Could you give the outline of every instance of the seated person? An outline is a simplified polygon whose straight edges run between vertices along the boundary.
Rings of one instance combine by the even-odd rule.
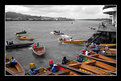
[[[54,73],[58,71],[57,66],[55,63],[52,68],[52,72]]]
[[[62,64],[66,64],[68,61],[65,56],[64,58],[63,56]]]

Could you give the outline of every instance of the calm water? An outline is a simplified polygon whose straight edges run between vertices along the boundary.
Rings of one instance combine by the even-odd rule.
[[[5,25],[5,36],[6,40],[10,41],[14,41],[14,43],[30,42],[28,40],[24,41],[16,39],[16,37],[15,33],[20,31],[25,30],[27,31],[27,34],[22,34],[22,35],[31,37],[35,38],[34,42],[40,42],[40,43],[45,45],[46,49],[46,54],[45,54],[42,56],[38,56],[33,54],[31,48],[32,47],[23,48],[8,50],[6,51],[7,55],[8,58],[13,56],[18,60],[25,70],[26,71],[28,71],[29,67],[29,63],[33,62],[38,67],[43,67],[47,68],[49,65],[49,63],[48,63],[50,59],[54,61],[54,63],[58,63],[62,60],[63,56],[66,56],[68,60],[69,59],[73,60],[77,58],[76,57],[81,51],[81,49],[85,46],[82,44],[83,45],[65,44],[61,44],[58,42],[58,38],[61,36],[56,36],[52,34],[49,33],[53,31],[54,30],[59,30],[64,33],[64,34],[69,35],[73,37],[73,39],[87,40],[95,31],[93,30],[91,30],[87,27],[95,27],[97,28],[100,22],[101,21],[73,21],[73,25],[72,23],[71,25],[72,21],[7,21]]]

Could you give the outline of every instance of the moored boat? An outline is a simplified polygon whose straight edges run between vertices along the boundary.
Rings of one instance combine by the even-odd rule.
[[[5,68],[6,72],[7,72],[12,75],[25,75],[25,72],[23,68],[19,62],[17,60],[17,65],[16,63],[15,67],[11,67],[6,63],[9,61],[6,61],[5,64],[6,64]]]
[[[59,42],[63,43],[72,44],[80,44],[88,41],[85,40],[71,40],[73,41],[68,40],[64,41],[62,40]]]
[[[6,49],[10,49],[17,48],[27,47],[33,44],[34,43],[15,43],[17,44],[12,44],[8,45],[10,44],[6,45]]]
[[[38,55],[39,56],[43,55],[46,51],[45,45],[44,47],[43,45],[40,47],[41,46],[35,47],[32,48],[34,54]]]
[[[87,55],[81,53],[82,56],[90,58],[104,63],[111,65],[116,67],[116,60],[108,57],[104,56],[103,55],[94,53]]]
[[[51,32],[51,34],[60,35],[64,35],[64,33],[62,33],[59,31],[55,31]]]

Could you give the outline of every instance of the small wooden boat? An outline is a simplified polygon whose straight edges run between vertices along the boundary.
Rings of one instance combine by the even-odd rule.
[[[15,34],[23,34],[28,33],[26,31],[22,31],[17,33]]]
[[[60,35],[64,35],[64,33],[55,32],[51,32],[51,34]]]
[[[87,55],[81,53],[82,56],[90,58],[104,63],[114,66],[116,66],[116,60],[113,59],[99,54],[93,53],[89,55],[85,56]]]
[[[17,60],[17,65],[16,63],[15,67],[11,67],[8,65],[7,64],[8,61],[6,61],[5,64],[6,64],[5,68],[6,72],[7,72],[12,75],[25,75],[25,72],[23,68],[19,62]]]
[[[15,43],[17,44],[6,45],[6,49],[10,49],[17,48],[27,47],[33,44],[34,43]]]
[[[64,40],[60,41],[61,43],[74,44],[80,44],[88,41],[84,40],[74,40],[70,41],[70,40],[63,41]]]
[[[66,68],[62,67],[59,65],[57,66],[56,67],[58,71],[54,73],[49,74],[51,75],[79,75],[79,74],[73,71]],[[51,73],[50,68],[48,68],[48,69]]]
[[[37,47],[33,48],[35,47],[32,48],[33,52],[34,53],[39,56],[43,55],[44,54],[46,49],[45,48],[44,46],[40,47]]]
[[[114,67],[101,62],[99,62],[95,60],[89,59],[90,60],[80,63],[81,62],[71,61],[70,63],[64,64],[58,64],[61,66],[65,68],[67,68],[71,70],[75,71],[81,74],[88,75],[111,75],[116,73],[114,73],[116,70],[116,68]]]
[[[21,37],[17,36],[17,39],[22,40],[34,40],[34,38],[23,36],[19,36]]]
[[[98,46],[103,47],[105,47],[107,45],[109,47],[116,46],[116,44],[101,44]]]

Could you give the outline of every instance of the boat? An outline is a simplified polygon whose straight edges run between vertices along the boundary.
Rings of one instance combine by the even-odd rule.
[[[6,72],[12,75],[25,75],[25,72],[23,68],[19,62],[17,60],[17,65],[16,63],[15,67],[8,67],[10,66],[6,63],[9,61],[6,61],[5,64],[6,64],[5,68]]]
[[[115,44],[100,44],[99,46],[101,47],[105,47],[107,45],[108,47],[112,47],[117,45]]]
[[[83,75],[115,75],[116,69],[115,67],[105,64],[106,63],[99,62],[95,60],[90,59],[88,58],[90,60],[82,62],[77,62],[73,60],[70,61],[66,64],[58,64],[61,66],[65,68],[67,68],[74,71],[79,73]]]
[[[30,37],[22,36],[18,37],[20,36],[17,36],[17,39],[22,40],[34,40],[34,38]]]
[[[50,75],[79,75],[79,74],[73,71],[66,68],[62,67],[61,66],[57,64],[56,68],[57,68],[58,71],[54,73],[52,73],[53,72],[49,69],[51,68],[47,68],[51,73]]]
[[[17,33],[15,34],[23,34],[27,33],[25,30]]]
[[[101,54],[97,54],[93,52],[93,53],[86,56],[84,53],[81,53],[82,56],[90,58],[95,60],[98,61],[111,65],[115,67],[116,67],[116,60],[102,55]]]
[[[73,41],[68,40],[64,41],[62,40],[59,42],[63,43],[72,44],[80,44],[88,41],[85,40],[71,40]]]
[[[59,35],[63,35],[65,34],[58,31],[54,31],[52,32],[50,33],[52,34]]]
[[[44,54],[46,49],[44,48],[46,47],[43,46],[39,47],[34,48],[34,46],[32,49],[34,54],[38,55],[39,56],[43,55]]]
[[[19,48],[31,46],[33,43],[15,43],[17,44],[12,44],[8,45],[10,44],[6,45],[6,49],[10,49]]]

